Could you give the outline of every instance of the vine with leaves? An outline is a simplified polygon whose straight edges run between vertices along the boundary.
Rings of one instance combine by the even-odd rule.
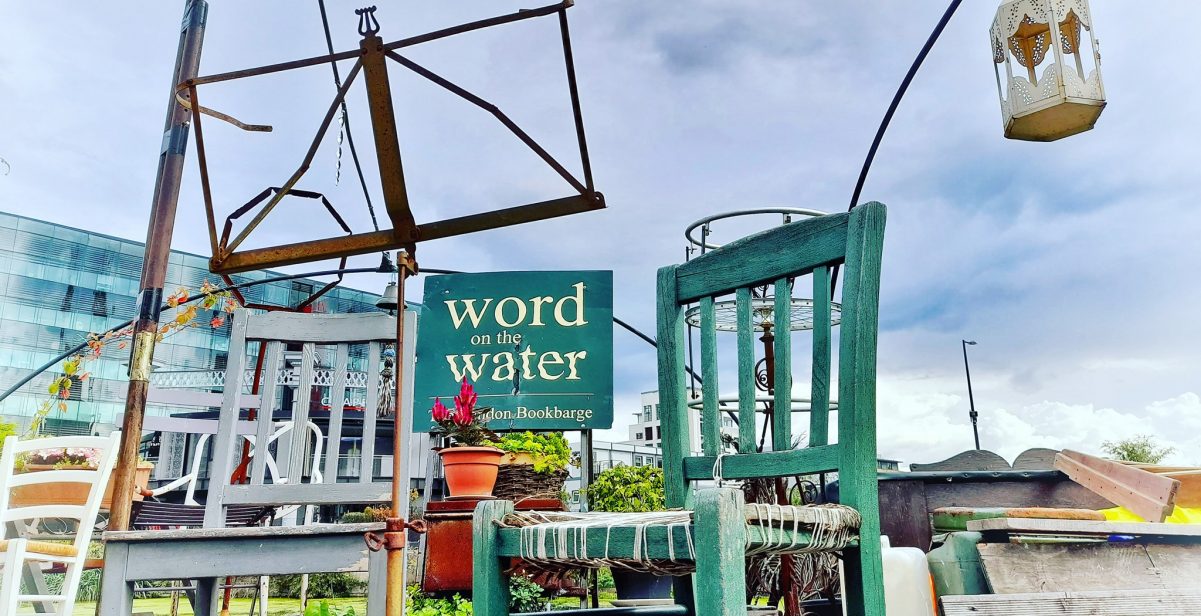
[[[61,413],[67,410],[67,402],[75,385],[87,381],[91,373],[86,369],[89,364],[100,357],[106,347],[115,344],[119,350],[126,348],[133,335],[133,325],[121,329],[108,331],[101,334],[89,333],[86,338],[87,349],[64,360],[60,369],[60,374],[48,386],[48,397],[40,403],[24,436],[28,438],[37,434],[46,418],[57,408]],[[223,326],[227,317],[238,309],[239,305],[230,291],[221,289],[208,281],[204,281],[195,299],[188,289],[181,287],[166,299],[167,308],[175,310],[174,314],[163,322],[156,334],[156,342],[190,327],[202,327],[205,323],[198,322],[201,311],[211,311],[212,315],[206,323],[212,330]]]

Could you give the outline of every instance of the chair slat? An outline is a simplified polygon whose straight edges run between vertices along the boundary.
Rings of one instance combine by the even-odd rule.
[[[282,355],[282,343],[278,341],[263,341],[265,355],[263,365],[263,372],[260,382],[260,395],[262,402],[256,417],[256,443],[258,447],[266,447],[274,427],[274,411],[278,388],[276,384],[276,377],[281,367],[280,362]],[[264,484],[266,455],[256,455],[251,458],[251,484],[259,485]]]
[[[687,453],[688,441],[685,392],[687,388],[684,369],[684,310],[677,301],[675,267],[668,266],[658,270],[657,287],[657,316],[658,368],[664,475],[666,503],[669,508],[685,507],[691,504],[692,496],[683,474],[682,460]]]
[[[837,444],[782,451],[745,454],[722,457],[721,474],[724,479],[743,479],[759,477],[769,477],[792,476],[825,472],[837,470],[839,462],[839,450]],[[716,456],[691,456],[684,460],[684,475],[690,481],[712,479]]]
[[[782,277],[806,274],[815,267],[839,262],[846,250],[847,230],[849,214],[841,213],[812,218],[784,225],[728,243],[719,250],[709,252],[678,266],[676,300],[682,303],[690,303],[702,297],[722,295],[741,287],[765,284]]]
[[[791,286],[788,278],[781,278],[775,282],[774,315],[774,368],[773,383],[774,389],[772,438],[774,451],[782,451],[791,449],[791,401],[792,397],[791,354]]]
[[[368,483],[372,481],[374,470],[374,451],[379,399],[382,344],[377,341],[371,341],[368,346],[368,353],[366,365],[367,379],[365,394],[366,403],[364,413],[361,447],[361,465],[359,483]]]
[[[209,527],[219,527],[224,525],[224,513],[220,498],[212,497],[230,480],[236,441],[236,430],[240,414],[240,400],[246,362],[246,334],[249,315],[246,311],[238,311],[233,315],[225,377],[224,400],[219,414],[218,431],[212,445],[209,498],[206,503],[205,525]]]
[[[702,391],[702,410],[701,417],[702,439],[702,450],[707,455],[716,455],[720,450],[720,424],[718,414],[718,399],[719,385],[718,380],[716,331],[714,299],[710,296],[700,300],[700,336],[703,386]]]
[[[809,446],[827,445],[829,438],[829,412],[830,406],[829,391],[831,355],[830,350],[831,322],[830,273],[826,266],[815,268],[813,275],[813,328],[810,424],[809,431]]]
[[[755,411],[756,380],[752,312],[752,301],[750,289],[744,287],[736,291],[736,306],[739,403],[738,417],[739,421],[739,453],[755,452],[755,430],[756,426]]]
[[[333,367],[333,378],[329,391],[329,404],[330,410],[324,474],[323,481],[327,483],[336,483],[339,457],[340,457],[342,427],[345,404],[349,353],[349,344],[343,343],[337,346],[336,355]]]
[[[301,482],[306,468],[306,453],[309,436],[307,425],[310,414],[313,384],[315,379],[316,345],[312,343],[305,343],[302,347],[302,359],[292,415],[293,424],[285,469],[288,482],[294,485]]]

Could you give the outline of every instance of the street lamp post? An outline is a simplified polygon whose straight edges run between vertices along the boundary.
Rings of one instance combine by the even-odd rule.
[[[969,397],[970,411],[970,415],[976,451],[981,449],[977,425],[978,414],[974,407],[974,397],[973,397],[966,346],[971,345],[977,345],[975,341],[962,340],[962,345]]]

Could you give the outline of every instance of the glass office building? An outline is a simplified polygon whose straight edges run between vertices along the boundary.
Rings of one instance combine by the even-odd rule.
[[[133,318],[145,245],[141,243],[0,212],[0,393],[64,351],[84,341],[89,332],[103,332]],[[90,378],[73,386],[65,413],[54,410],[46,422],[44,432],[62,434],[107,431],[123,411],[130,349],[109,345],[98,360],[89,363]],[[155,371],[224,370],[230,323],[211,329],[203,310],[199,325],[173,334],[155,347]],[[55,366],[0,403],[0,418],[26,426],[47,394],[47,385],[60,374]],[[221,280],[208,271],[208,259],[194,254],[172,252],[164,293],[183,287],[194,292],[207,280],[218,284]],[[294,280],[253,286],[244,291],[248,302],[273,305],[295,305],[324,284],[313,280]],[[342,313],[375,311],[376,294],[339,287],[327,293],[314,306],[314,312]],[[269,271],[234,276],[236,283],[278,275]]]

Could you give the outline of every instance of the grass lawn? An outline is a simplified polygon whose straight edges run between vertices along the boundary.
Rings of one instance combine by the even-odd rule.
[[[134,613],[143,612],[151,612],[156,616],[170,616],[171,598],[138,598],[134,604]],[[285,616],[301,613],[299,599],[271,598],[268,604],[269,609],[268,613],[272,616]],[[362,597],[312,600],[317,602],[326,601],[332,605],[348,605],[353,607],[357,616],[364,616],[366,612],[366,599]],[[247,616],[251,614],[251,598],[236,598],[231,601],[230,612],[231,616]],[[96,612],[96,602],[77,602],[72,616],[94,616]],[[179,616],[194,616],[186,597],[181,597],[179,603]],[[254,614],[258,615],[258,607],[256,602]]]
[[[134,601],[134,613],[143,612],[150,612],[157,616],[170,616],[171,598],[141,598]],[[271,598],[268,605],[270,616],[288,616],[301,613],[299,599]],[[353,607],[357,616],[364,616],[366,612],[366,599],[362,597],[322,599],[312,601],[326,601],[332,605],[347,606]],[[231,601],[230,616],[251,616],[251,598],[238,598]],[[77,602],[72,616],[96,616],[96,602]],[[553,601],[557,609],[579,608],[579,599],[560,598]],[[600,593],[600,606],[607,606],[612,599],[616,599],[616,595],[611,589],[607,590],[602,589]],[[179,603],[179,616],[194,616],[186,597],[181,597]],[[256,602],[254,614],[259,614]]]

